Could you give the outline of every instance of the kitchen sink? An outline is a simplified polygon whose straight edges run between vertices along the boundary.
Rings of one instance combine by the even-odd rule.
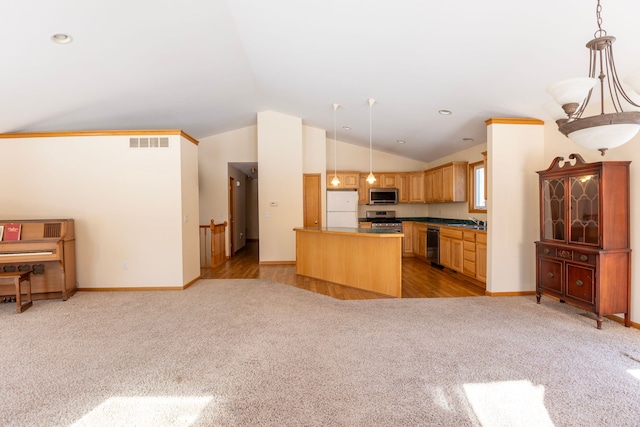
[[[480,230],[486,230],[486,226],[485,225],[467,224],[448,224],[448,226],[456,227],[461,228],[471,229]]]

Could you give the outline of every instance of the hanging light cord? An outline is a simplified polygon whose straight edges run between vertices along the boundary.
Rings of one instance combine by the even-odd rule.
[[[337,125],[336,116],[337,108],[339,108],[339,104],[333,104],[334,110],[334,179],[338,178],[337,177],[337,131],[336,129]]]

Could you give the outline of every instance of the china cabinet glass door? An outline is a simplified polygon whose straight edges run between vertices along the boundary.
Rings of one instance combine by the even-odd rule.
[[[596,173],[592,175],[586,175],[570,177],[570,193],[571,197],[570,222],[570,242],[597,245],[599,244],[599,177]]]
[[[565,178],[558,178],[556,179],[547,179],[543,180],[542,190],[543,212],[543,239],[548,240],[556,240],[565,241]]]

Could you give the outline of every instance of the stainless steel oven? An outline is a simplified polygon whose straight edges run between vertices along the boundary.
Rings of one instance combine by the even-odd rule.
[[[371,221],[372,228],[382,228],[389,232],[400,233],[402,232],[402,225],[401,221],[395,218],[395,211],[366,211],[366,218]]]
[[[427,256],[427,260],[436,265],[440,265],[439,237],[440,233],[440,228],[436,226],[428,226],[427,229],[426,240]]]

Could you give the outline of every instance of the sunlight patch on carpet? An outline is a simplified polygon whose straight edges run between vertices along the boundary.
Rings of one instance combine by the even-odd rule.
[[[549,427],[554,426],[544,405],[544,386],[535,386],[529,381],[510,381],[486,383],[467,384],[463,385],[467,397],[478,419],[482,426],[516,426]]]
[[[636,378],[640,380],[640,369],[630,369],[626,371],[628,373]]]
[[[95,427],[125,425],[166,427],[173,426],[189,426],[195,422],[204,408],[214,399],[211,395],[203,397],[111,397],[92,410],[70,427]]]

